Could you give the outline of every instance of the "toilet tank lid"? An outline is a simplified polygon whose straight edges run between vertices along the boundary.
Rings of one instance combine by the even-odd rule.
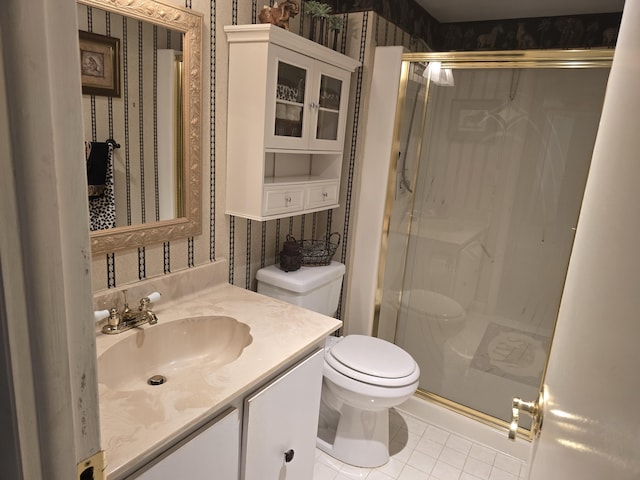
[[[322,266],[304,266],[295,271],[287,272],[280,269],[277,265],[272,265],[264,268],[257,271],[256,276],[257,281],[276,287],[293,292],[300,293],[306,293],[340,278],[345,274],[345,265],[336,261],[332,261],[330,265]]]

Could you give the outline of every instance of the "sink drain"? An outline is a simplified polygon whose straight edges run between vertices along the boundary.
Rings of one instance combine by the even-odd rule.
[[[148,384],[152,386],[162,385],[162,384],[166,383],[167,379],[162,375],[152,375],[147,381]]]

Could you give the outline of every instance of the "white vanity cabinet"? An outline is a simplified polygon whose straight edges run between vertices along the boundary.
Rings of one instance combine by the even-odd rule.
[[[235,400],[230,408],[181,442],[170,448],[157,459],[129,476],[126,480],[174,480],[178,479],[201,480],[296,480],[313,478],[315,451],[324,361],[324,349],[318,349],[246,397]]]
[[[240,415],[239,410],[234,408],[229,410],[218,417],[184,441],[164,454],[162,459],[140,474],[135,474],[128,478],[140,480],[174,480],[179,479],[202,480],[237,480],[239,476],[240,438]]]
[[[243,480],[263,480],[267,479],[290,480],[313,479],[315,451],[324,358],[323,354],[324,350],[320,350],[304,360],[246,399],[244,409],[243,460]]]
[[[295,34],[269,24],[225,26],[229,46],[229,68],[227,146],[227,188],[226,213],[256,220],[265,220],[337,207],[351,75],[359,63],[348,57]],[[318,183],[325,189],[318,198]]]

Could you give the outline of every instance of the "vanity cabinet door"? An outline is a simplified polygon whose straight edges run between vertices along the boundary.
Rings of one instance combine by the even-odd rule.
[[[199,480],[239,480],[240,426],[240,416],[237,409],[232,409],[217,418],[180,444],[171,450],[158,462],[140,474],[133,474],[129,479],[148,480],[176,480],[180,479]]]
[[[323,350],[319,350],[245,400],[243,453],[244,463],[244,480],[297,480],[313,478],[315,451],[324,358]]]

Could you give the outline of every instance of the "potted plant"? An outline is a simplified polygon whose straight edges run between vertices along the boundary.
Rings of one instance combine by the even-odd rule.
[[[328,29],[332,34],[332,44],[331,48],[334,50],[337,50],[338,44],[338,35],[342,30],[344,28],[345,20],[344,16],[335,15],[331,15],[328,19],[328,23],[327,25]]]
[[[332,14],[332,9],[330,5],[314,0],[310,0],[303,3],[303,12],[310,17],[310,24],[309,39],[328,46],[328,35],[330,30],[333,34],[333,43],[332,47],[335,51],[337,47],[337,40],[338,34],[344,26],[344,18]]]

